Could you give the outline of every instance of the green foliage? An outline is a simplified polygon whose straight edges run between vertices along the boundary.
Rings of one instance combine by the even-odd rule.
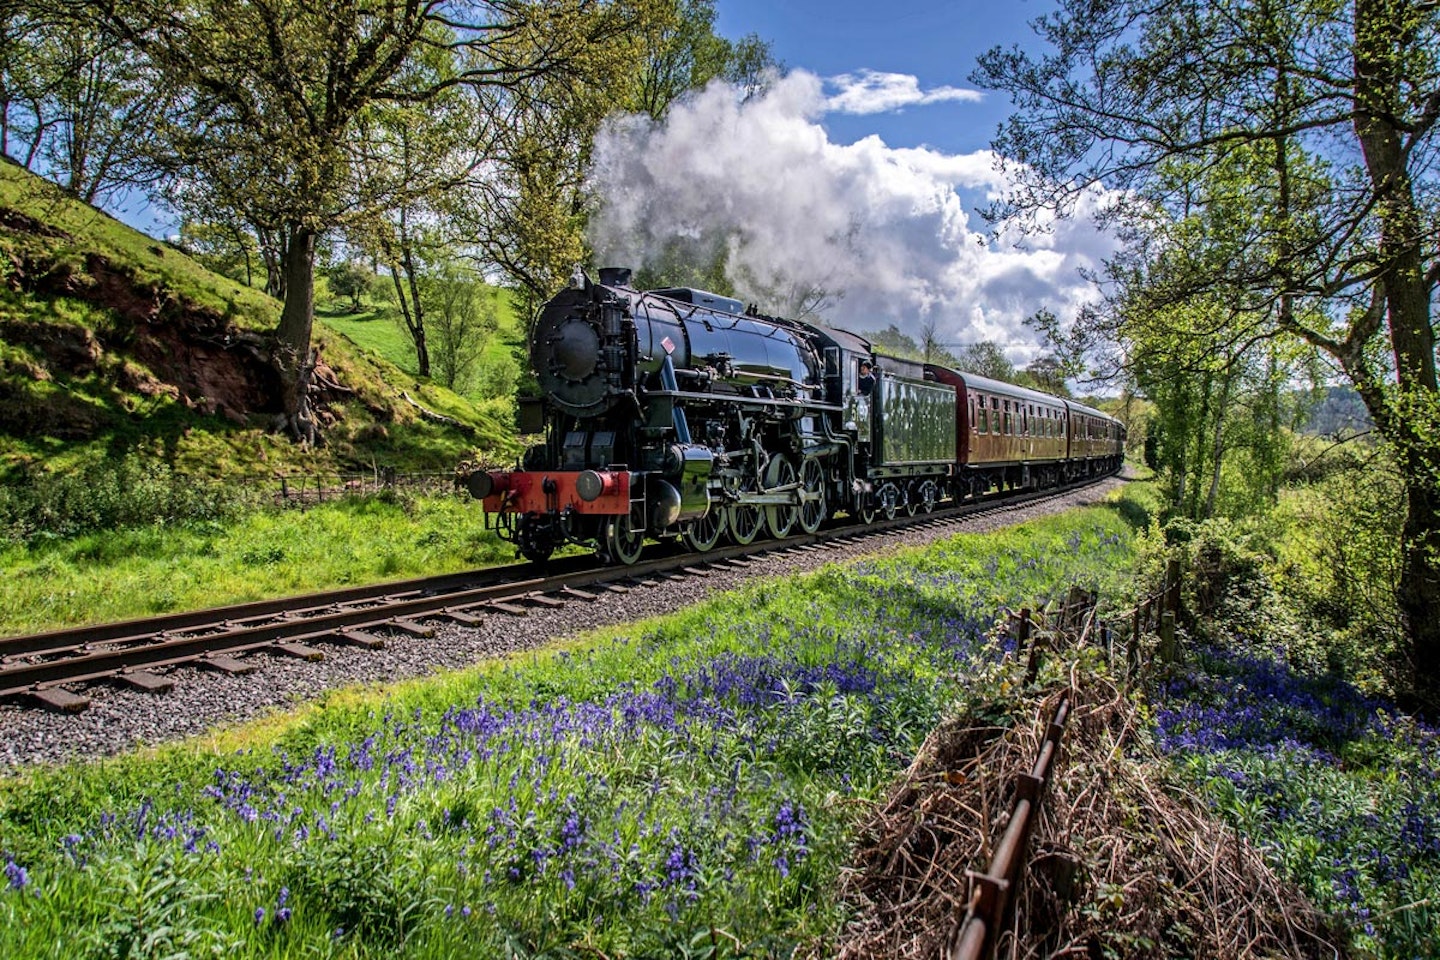
[[[1365,955],[1397,958],[1434,955],[1440,944],[1435,900],[1440,888],[1440,804],[1431,786],[1440,772],[1436,728],[1395,712],[1390,704],[1364,696],[1336,676],[1295,670],[1243,642],[1228,641],[1198,651],[1185,670],[1172,677],[1157,703],[1158,740],[1216,810],[1263,849],[1285,878],[1298,884],[1317,907],[1344,922],[1351,945]]]
[[[160,524],[229,520],[254,503],[255,494],[240,487],[180,474],[163,463],[131,456],[97,465],[79,474],[40,474],[0,487],[0,542],[27,543],[37,540],[63,540],[83,534]]]
[[[427,300],[427,327],[436,378],[443,386],[460,393],[466,393],[474,381],[479,380],[479,394],[487,400],[512,395],[519,367],[510,356],[492,359],[488,370],[481,362],[486,342],[495,336],[497,327],[495,291],[483,285],[473,272],[450,260],[443,263],[424,278],[422,299]]]
[[[584,185],[596,133],[605,118],[619,112],[642,112],[658,119],[676,98],[721,76],[751,91],[759,88],[774,60],[767,45],[753,35],[734,42],[715,34],[716,9],[713,0],[627,0],[612,7],[596,6],[568,19],[557,16],[548,25],[552,33],[517,37],[515,55],[527,55],[529,46],[593,34],[599,24],[621,22],[625,29],[602,43],[588,43],[575,53],[570,77],[539,76],[492,100],[487,112],[504,117],[490,146],[487,169],[498,173],[506,190],[480,189],[456,216],[466,221],[487,258],[505,272],[527,315],[564,285],[575,265],[591,260],[584,236],[587,214]],[[653,286],[688,285],[728,294],[723,274],[724,239],[704,238],[696,245],[679,242],[647,264],[652,272],[636,281]]]
[[[1235,518],[1219,517],[1198,521],[1174,516],[1144,536],[1138,578],[1152,590],[1162,581],[1166,559],[1179,559],[1185,572],[1185,603],[1191,634],[1210,641],[1228,638],[1280,653],[1299,667],[1343,675],[1369,691],[1406,691],[1412,681],[1403,664],[1403,631],[1395,598],[1402,567],[1398,548],[1403,485],[1378,452],[1347,448],[1331,454],[1328,474],[1312,483],[1283,490],[1272,509]]]
[[[368,268],[355,260],[345,260],[332,265],[326,273],[330,290],[334,296],[348,300],[352,314],[362,310],[361,300],[368,293],[375,274]]]
[[[1019,108],[991,145],[1012,162],[1017,181],[993,215],[1050,218],[1056,207],[1096,209],[1123,225],[1124,250],[1106,264],[1119,295],[1077,324],[1110,365],[1127,367],[1157,406],[1156,462],[1168,472],[1180,512],[1196,519],[1235,509],[1221,502],[1229,452],[1242,442],[1252,455],[1229,472],[1234,479],[1258,481],[1231,503],[1265,506],[1274,500],[1276,469],[1284,459],[1276,390],[1321,358],[1358,392],[1379,432],[1395,450],[1405,491],[1398,600],[1421,696],[1440,704],[1440,443],[1434,289],[1440,256],[1433,224],[1439,211],[1433,175],[1440,152],[1440,115],[1433,109],[1440,70],[1440,18],[1430,3],[1176,3],[1154,6],[1130,0],[1066,0],[1033,25],[1050,50],[1043,55],[997,48],[981,57],[975,82],[1013,95]],[[1266,425],[1248,437],[1232,429],[1232,411]],[[1353,109],[1332,109],[1330,93],[1349,89]]]

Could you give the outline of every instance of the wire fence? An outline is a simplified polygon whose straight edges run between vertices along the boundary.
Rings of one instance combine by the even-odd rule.
[[[298,474],[282,475],[263,481],[267,498],[277,506],[303,507],[349,498],[361,498],[399,494],[440,496],[459,493],[453,472],[417,473],[403,473],[383,468],[368,473]]]

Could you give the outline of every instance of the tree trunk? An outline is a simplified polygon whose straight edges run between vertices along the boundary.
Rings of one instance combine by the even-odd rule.
[[[314,421],[308,397],[309,380],[308,371],[313,368],[311,342],[314,314],[313,281],[316,232],[309,227],[295,226],[290,229],[284,263],[284,275],[286,294],[280,322],[276,330],[276,366],[280,376],[282,411],[285,424],[299,441],[311,443],[315,440]]]
[[[407,243],[405,251],[405,270],[410,291],[413,310],[414,326],[412,332],[417,354],[417,371],[420,377],[431,378],[431,365],[426,334],[426,325],[424,313],[424,305],[420,296],[417,271],[412,252]]]
[[[1411,664],[1421,695],[1440,703],[1440,492],[1436,488],[1436,470],[1440,465],[1440,449],[1415,420],[1428,417],[1440,398],[1435,361],[1435,340],[1421,239],[1424,234],[1405,152],[1406,131],[1399,125],[1403,58],[1410,53],[1402,44],[1416,13],[1407,0],[1356,0],[1354,61],[1356,102],[1354,125],[1377,201],[1375,209],[1380,233],[1378,258],[1385,298],[1386,320],[1396,368],[1396,396],[1391,398],[1393,414],[1375,420],[1398,449],[1406,490],[1403,556],[1398,601],[1408,634]]]

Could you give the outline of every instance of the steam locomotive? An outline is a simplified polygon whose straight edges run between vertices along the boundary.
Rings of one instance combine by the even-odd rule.
[[[841,510],[867,522],[1009,488],[1041,488],[1118,471],[1123,457],[1125,428],[1112,417],[1072,401],[947,368],[878,354],[867,339],[845,331],[759,314],[733,299],[690,288],[634,290],[628,270],[608,268],[593,282],[582,272],[542,309],[531,336],[531,361],[544,397],[521,403],[520,432],[545,434],[514,471],[472,471],[464,481],[503,535],[528,559],[542,561],[567,542],[590,547],[607,563],[634,564],[647,538],[677,538],[693,551],[707,552],[723,539],[739,544],[815,531]]]

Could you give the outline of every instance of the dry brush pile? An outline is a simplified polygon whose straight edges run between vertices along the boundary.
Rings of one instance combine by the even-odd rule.
[[[943,724],[931,734],[905,776],[863,831],[861,852],[845,881],[847,898],[862,908],[839,947],[840,957],[933,958],[946,956],[969,900],[966,871],[985,872],[1015,803],[1014,776],[1030,770],[1063,688],[1070,689],[1073,709],[1060,760],[1031,839],[1027,866],[1012,916],[997,943],[996,957],[1334,957],[1346,954],[1341,939],[1297,890],[1277,879],[1260,853],[1233,829],[1211,817],[1200,801],[1173,781],[1147,748],[1147,723],[1128,692],[1112,681],[1073,673],[1044,695],[977,710]]]

